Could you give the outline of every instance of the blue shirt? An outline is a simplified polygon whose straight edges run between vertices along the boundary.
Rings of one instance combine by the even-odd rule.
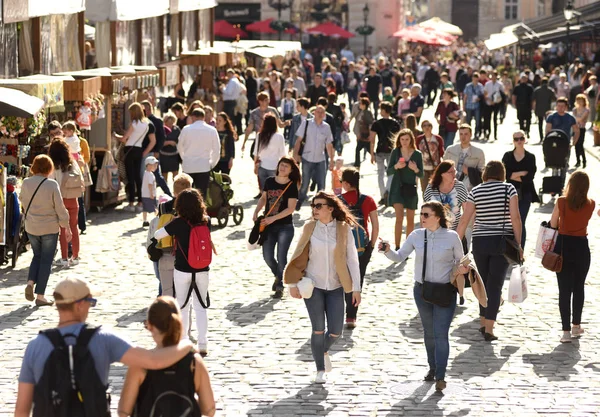
[[[465,104],[465,108],[469,110],[475,110],[480,108],[481,96],[483,98],[484,90],[483,84],[478,83],[476,87],[473,83],[469,83],[465,88],[464,93],[466,95]],[[479,97],[480,100],[474,102],[474,97]]]
[[[302,159],[312,163],[317,163],[325,161],[326,157],[326,145],[334,142],[330,126],[323,120],[319,126],[313,119],[309,119],[301,124],[296,132],[297,140],[302,140],[307,122],[308,124],[306,135],[306,141],[302,155]]]
[[[413,251],[416,253],[414,271],[414,280],[422,284],[422,275],[424,259],[424,233],[427,232],[427,262],[425,279],[430,282],[441,283],[449,283],[454,266],[458,264],[464,255],[461,240],[455,231],[439,227],[434,233],[424,228],[415,230],[411,233],[403,244],[399,251],[395,251],[391,249],[386,253],[386,257],[391,260],[397,262],[404,262]]]
[[[101,327],[91,339],[88,346],[91,354],[94,359],[96,369],[99,377],[104,385],[108,385],[108,376],[111,363],[118,362],[131,346],[127,341],[104,329]],[[25,352],[19,377],[19,382],[24,383],[35,384],[40,380],[47,360],[54,348],[51,342],[46,336],[39,334],[28,345]],[[62,335],[71,333],[78,336],[84,323],[77,323],[58,329]],[[71,337],[67,337],[64,342],[68,345],[75,345],[75,339]]]
[[[424,107],[424,102],[425,104],[424,97],[420,94],[415,97],[411,97],[409,107],[409,113],[411,113],[415,114],[418,110],[419,107]]]
[[[556,129],[561,130],[566,133],[569,138],[571,137],[572,133],[572,126],[576,125],[576,119],[571,115],[567,113],[561,116],[557,113],[559,112],[555,112],[548,116],[546,121],[552,125],[552,130]]]

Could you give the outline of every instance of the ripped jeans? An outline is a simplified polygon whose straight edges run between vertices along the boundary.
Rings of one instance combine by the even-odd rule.
[[[312,325],[311,346],[312,355],[318,371],[325,371],[324,354],[328,352],[330,348],[340,337],[343,329],[344,313],[344,291],[342,287],[329,291],[321,289],[315,287],[311,298],[304,299]],[[325,322],[327,319],[327,332],[325,332]]]

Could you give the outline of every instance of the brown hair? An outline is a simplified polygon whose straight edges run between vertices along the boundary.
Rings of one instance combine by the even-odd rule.
[[[63,172],[67,172],[73,163],[73,161],[70,150],[69,146],[64,140],[60,139],[56,139],[51,142],[48,150],[48,154],[52,160],[54,165],[55,169],[59,169]]]
[[[446,88],[442,90],[442,94],[446,94],[452,99],[456,95],[454,91],[450,88]]]
[[[58,129],[62,129],[61,123],[55,119],[48,124],[48,131],[50,131]]]
[[[360,226],[345,204],[336,196],[333,193],[324,191],[319,191],[312,199],[313,204],[316,199],[322,199],[326,200],[328,205],[333,208],[332,216],[335,220],[344,222],[351,226]]]
[[[447,215],[447,210],[441,202],[435,201],[429,201],[421,206],[421,210],[424,208],[428,208],[432,210],[436,217],[440,218],[440,226],[447,229],[449,221]]]
[[[257,101],[269,101],[269,94],[263,91],[257,94]]]
[[[175,203],[175,210],[181,218],[182,218],[192,225],[206,224],[208,221],[208,217],[206,213],[206,206],[203,198],[199,191],[193,188],[189,188],[182,191],[177,197]]]
[[[62,125],[62,130],[66,129],[75,133],[76,134],[80,133],[79,132],[76,125],[74,121],[69,120]]]
[[[193,180],[191,176],[185,173],[180,173],[174,178],[173,191],[173,192],[176,196],[180,194],[183,190],[188,189],[192,187]]]
[[[238,136],[236,131],[233,127],[231,120],[227,114],[227,113],[223,112],[219,112],[216,118],[220,117],[224,120],[226,132],[233,137],[234,141],[238,139]]]
[[[46,175],[50,174],[54,168],[52,160],[48,155],[40,154],[35,157],[31,166],[30,170],[32,174],[37,175],[37,174]]]
[[[267,148],[274,134],[277,133],[277,118],[273,114],[267,113],[264,116],[262,125],[260,130],[257,136],[258,138],[257,150],[256,155],[263,149]]]
[[[483,172],[482,177],[483,182],[486,182],[490,180],[497,180],[503,182],[506,180],[506,171],[504,165],[501,161],[497,160],[490,160],[486,165]]]
[[[403,136],[409,136],[410,138],[410,142],[409,147],[413,149],[416,149],[415,137],[411,129],[407,128],[404,128],[399,131],[396,138],[396,148],[401,148],[401,142],[400,138]]]
[[[290,165],[291,169],[291,172],[288,177],[290,180],[295,182],[298,188],[301,186],[302,178],[300,169],[296,161],[292,158],[286,157],[282,157],[279,161],[276,170],[276,175],[279,176],[279,168],[280,164],[284,163]]]
[[[384,101],[382,102],[381,102],[379,106],[380,110],[384,111],[388,114],[391,114],[393,108],[391,103]]]
[[[565,97],[560,97],[556,100],[556,104],[562,103],[566,105],[568,107],[569,102],[567,98]]]
[[[364,98],[360,98],[359,101],[360,104],[365,106],[367,110],[369,108],[370,102],[369,98],[365,97]]]
[[[205,117],[205,113],[203,109],[201,108],[197,108],[193,110],[192,110],[190,115],[195,118],[200,119],[204,119]]]
[[[417,120],[415,115],[411,113],[409,114],[408,114],[405,120],[405,127],[409,129],[414,134],[417,129]]]
[[[565,190],[566,202],[571,210],[578,211],[590,202],[587,195],[590,183],[589,176],[583,171],[575,171],[570,177]]]
[[[163,346],[166,347],[177,345],[181,337],[183,328],[180,310],[176,301],[172,296],[160,296],[152,303],[148,310],[147,317],[148,323],[157,328],[163,335]]]
[[[472,129],[471,125],[466,123],[463,123],[459,126],[459,130],[469,130],[469,131],[472,135]]]
[[[442,182],[442,174],[448,172],[451,168],[455,166],[454,161],[449,160],[445,160],[440,163],[436,168],[430,180],[430,184],[432,189],[438,189]]]
[[[140,103],[135,102],[130,105],[128,109],[130,114],[131,121],[141,121],[145,118],[143,109]]]

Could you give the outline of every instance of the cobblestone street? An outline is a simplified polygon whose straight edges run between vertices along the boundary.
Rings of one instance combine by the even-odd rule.
[[[286,295],[280,300],[271,298],[272,277],[259,251],[247,252],[245,234],[251,228],[257,185],[248,153],[241,159],[240,140],[232,174],[236,201],[245,207],[243,223],[212,231],[218,252],[210,271],[209,355],[205,360],[211,376],[219,416],[492,416],[600,416],[600,310],[599,257],[592,256],[592,266],[587,280],[583,324],[588,332],[574,343],[561,345],[556,276],[542,268],[541,261],[533,256],[539,223],[550,218],[553,206],[548,195],[544,195],[545,206],[533,205],[527,221],[526,265],[529,269],[529,298],[522,304],[505,303],[500,312],[496,334],[501,339],[493,343],[484,342],[478,330],[478,307],[473,293],[467,290],[465,306],[458,308],[451,329],[451,352],[445,394],[436,394],[432,383],[421,382],[428,369],[421,325],[412,296],[414,256],[404,264],[392,264],[382,255],[375,252],[368,269],[356,330],[345,332],[332,351],[333,370],[324,386],[310,384],[315,370],[310,351],[310,324],[304,303]],[[90,214],[87,234],[81,237],[81,264],[66,270],[55,269],[49,280],[48,293],[64,277],[77,274],[86,278],[103,290],[96,308],[92,310],[88,321],[110,327],[139,346],[152,347],[154,342],[143,326],[146,308],[157,294],[158,282],[145,252],[146,229],[142,229],[141,214],[126,213],[118,207]],[[12,415],[16,398],[17,380],[26,343],[39,331],[57,324],[56,308],[36,308],[26,303],[23,294],[31,252],[22,255],[16,269],[0,268],[0,416]],[[502,158],[503,153],[511,149],[511,133],[519,127],[512,107],[495,143],[474,143],[485,150],[486,160]],[[367,161],[362,164],[361,191],[378,198],[376,168]],[[536,154],[538,169],[536,184],[539,188],[544,175],[542,151],[534,124],[527,149]],[[112,407],[116,409],[126,368],[118,364],[111,369]],[[393,239],[394,209],[380,209],[381,238]],[[600,219],[594,214],[589,230],[592,255],[600,246]],[[306,204],[294,218],[297,229],[291,251],[310,212]],[[587,171],[592,175],[600,171],[597,149],[589,154]],[[353,160],[354,142],[344,148],[346,166]],[[592,178],[591,198],[600,199],[597,178]],[[433,119],[433,109],[426,109],[424,118]],[[587,143],[590,147],[593,139],[588,131]],[[507,300],[508,281],[503,289]]]

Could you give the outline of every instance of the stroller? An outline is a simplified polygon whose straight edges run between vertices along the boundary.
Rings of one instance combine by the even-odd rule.
[[[570,154],[570,140],[567,134],[561,130],[552,130],[545,137],[543,143],[543,149],[544,159],[546,167],[552,170],[552,175],[543,178],[542,187],[539,191],[540,201],[543,205],[543,199],[542,194],[561,195],[565,182]]]
[[[24,252],[31,248],[28,237],[25,231],[25,225],[21,211],[21,207],[15,191],[8,191],[6,198],[6,226],[5,245],[0,245],[0,265],[4,265],[10,262],[12,269],[16,267],[18,257]]]
[[[231,179],[229,175],[220,173],[211,172],[208,188],[206,202],[208,216],[216,218],[220,227],[225,227],[228,223],[230,213],[236,226],[242,223],[243,217],[243,207],[240,205],[231,205],[230,201],[233,197],[234,193],[231,187]]]

